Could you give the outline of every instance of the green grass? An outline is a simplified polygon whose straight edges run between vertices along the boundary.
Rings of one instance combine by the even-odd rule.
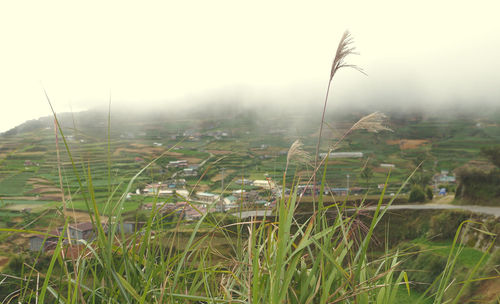
[[[426,298],[422,300],[419,299],[422,295],[422,294],[416,291],[411,289],[410,294],[408,294],[408,292],[405,286],[399,286],[397,292],[396,299],[396,303],[406,303],[410,304],[411,303],[428,304],[432,304],[433,300],[429,298]]]
[[[411,243],[421,245],[422,248],[430,250],[435,254],[445,257],[448,255],[452,246],[452,241],[443,241],[437,242],[429,241],[421,239],[417,239]],[[474,267],[481,258],[484,253],[480,250],[468,247],[464,247],[458,256],[457,261],[458,265],[464,266],[470,268]],[[487,254],[485,260],[483,264],[486,263],[489,254]]]
[[[22,196],[29,188],[26,182],[30,177],[33,177],[33,173],[31,172],[22,171],[11,175],[5,178],[0,181],[0,196]]]

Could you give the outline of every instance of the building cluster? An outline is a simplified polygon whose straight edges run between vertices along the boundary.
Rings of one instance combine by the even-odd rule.
[[[159,214],[167,218],[169,218],[174,215],[178,216],[182,219],[188,221],[197,220],[203,216],[207,211],[207,206],[202,204],[196,205],[191,203],[185,202],[170,203],[164,202],[160,202],[144,204],[142,207],[143,210],[149,210],[154,211]]]
[[[97,235],[94,225],[90,222],[81,222],[77,223],[69,224],[67,230],[63,232],[64,227],[59,227],[50,231],[45,235],[38,234],[29,237],[29,249],[32,251],[40,251],[44,252],[54,250],[62,234],[63,239],[62,244],[67,245],[71,243],[71,246],[65,246],[66,255],[70,257],[76,257],[78,256],[77,252],[83,250],[81,242],[82,240],[88,242],[93,240]],[[130,234],[139,230],[145,223],[141,222],[132,222],[126,221],[117,226],[117,232],[122,232],[126,234]],[[108,225],[105,223],[100,223],[105,233],[108,233]]]
[[[49,235],[34,235],[29,238],[30,250],[33,251],[44,251],[54,249],[57,243],[59,238],[63,233],[64,227],[59,227],[47,233]],[[95,236],[94,225],[90,222],[82,222],[68,225],[68,229],[64,233],[64,242],[67,243],[69,239],[74,241],[83,240],[87,241],[92,240]],[[107,225],[103,224],[102,223],[103,229],[107,230]]]

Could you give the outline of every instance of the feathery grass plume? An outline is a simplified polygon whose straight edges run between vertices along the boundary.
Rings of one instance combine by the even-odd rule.
[[[369,132],[377,133],[380,131],[394,131],[388,127],[384,125],[387,121],[387,116],[380,112],[375,112],[370,114],[363,117],[351,127],[351,130],[359,130],[363,129]]]
[[[318,157],[322,134],[327,104],[330,89],[333,78],[337,71],[345,67],[352,68],[365,74],[362,69],[355,65],[345,63],[345,60],[348,55],[355,54],[359,54],[355,50],[354,46],[352,46],[353,40],[349,32],[350,31],[345,31],[341,38],[338,46],[336,52],[332,65],[331,71],[324,103],[317,145],[315,153],[315,158],[314,165],[316,169],[318,166]],[[316,177],[314,173],[314,184],[316,184]]]
[[[293,143],[290,147],[287,156],[286,168],[288,168],[289,163],[293,160],[297,161],[299,163],[307,164],[311,161],[311,157],[309,153],[303,150],[303,143],[299,140],[297,140],[293,142]]]
[[[332,66],[330,77],[330,82],[331,82],[335,74],[339,69],[347,67],[356,69],[357,70],[364,74],[364,71],[359,67],[355,65],[350,64],[346,64],[344,60],[349,55],[353,54],[357,55],[360,53],[355,52],[355,47],[351,45],[353,44],[353,39],[349,32],[350,31],[345,31],[339,43],[334,60]]]

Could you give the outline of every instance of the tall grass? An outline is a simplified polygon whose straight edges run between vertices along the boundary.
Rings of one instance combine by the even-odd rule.
[[[123,228],[122,204],[137,177],[156,161],[148,164],[131,179],[122,193],[109,185],[109,195],[104,210],[113,210],[113,217],[103,226],[94,192],[90,168],[77,169],[54,111],[54,117],[92,220],[96,237],[91,241],[73,240],[68,245],[64,244],[64,236],[60,235],[48,266],[35,264],[21,269],[19,276],[8,279],[18,282],[18,287],[5,299],[4,303],[357,303],[397,303],[397,293],[402,287],[410,291],[407,273],[399,268],[401,253],[387,250],[381,257],[370,257],[367,253],[376,227],[396,197],[392,198],[386,206],[381,205],[385,194],[385,187],[368,227],[362,225],[361,212],[364,204],[354,209],[343,202],[327,206],[322,203],[328,164],[328,156],[319,162],[316,158],[313,176],[322,169],[321,187],[316,210],[307,218],[297,218],[295,212],[301,198],[295,187],[299,182],[298,178],[291,181],[292,193],[279,199],[273,216],[226,224],[224,218],[218,219],[206,212],[193,225],[188,236],[181,235],[182,219],[171,214],[158,213],[157,198],[144,226],[132,235],[124,235]],[[432,296],[436,303],[442,303],[456,259],[456,252],[453,247],[445,271],[436,283],[437,289]],[[373,114],[363,118],[351,127],[339,141],[330,148],[329,153],[352,131],[371,127],[381,131],[380,114]],[[297,141],[291,148],[287,160],[287,168],[297,159],[309,159]],[[211,243],[216,236],[226,238],[229,250],[223,252]],[[344,35],[341,44],[342,48],[348,47],[348,36]],[[347,66],[341,60],[334,63],[336,69]],[[283,190],[287,184],[285,171],[283,178]],[[65,217],[65,230],[71,220]],[[397,194],[409,180],[411,175],[403,184]],[[12,233],[20,231],[2,229]],[[452,244],[459,242],[457,236]],[[79,253],[72,253],[77,248]]]

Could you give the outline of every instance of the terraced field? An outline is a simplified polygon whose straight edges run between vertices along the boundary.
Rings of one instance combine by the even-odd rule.
[[[99,205],[107,202],[109,189],[118,187],[120,192],[134,175],[156,157],[165,153],[163,157],[145,171],[137,180],[137,185],[161,180],[173,175],[176,170],[165,168],[169,161],[183,159],[188,160],[190,164],[199,163],[211,154],[215,156],[200,170],[203,180],[197,185],[205,190],[220,190],[222,167],[225,171],[225,187],[238,188],[230,182],[243,177],[248,178],[268,176],[277,182],[281,181],[286,162],[286,152],[290,144],[298,137],[302,139],[308,152],[313,153],[316,139],[310,136],[316,132],[312,126],[290,132],[286,130],[286,120],[282,117],[266,121],[265,125],[260,125],[251,118],[253,114],[235,121],[224,119],[217,121],[204,122],[193,118],[184,118],[167,122],[134,120],[126,124],[118,124],[113,127],[108,142],[106,115],[89,115],[84,113],[75,115],[77,128],[67,122],[65,130],[66,142],[71,153],[70,158],[61,137],[59,143],[61,159],[57,158],[52,124],[16,135],[0,136],[0,196],[11,205],[15,202],[38,201],[42,204],[62,201],[58,169],[60,163],[65,197],[71,197],[75,208],[85,208],[79,187],[92,185]],[[394,131],[375,134],[357,130],[340,144],[337,151],[363,151],[363,157],[358,159],[330,159],[326,175],[327,183],[332,187],[355,187],[370,188],[373,195],[377,193],[377,185],[385,182],[390,169],[380,167],[381,163],[395,164],[395,168],[390,170],[389,191],[395,191],[416,166],[418,159],[423,159],[422,171],[431,175],[442,170],[450,171],[470,160],[480,158],[480,147],[500,142],[500,118],[493,116],[488,118],[448,119],[429,118],[404,121],[396,118],[390,123]],[[291,181],[296,173],[300,172],[301,180],[306,180],[312,169],[291,164],[287,173],[287,180]],[[230,136],[218,139],[203,135],[204,130],[195,126],[206,126],[227,132]],[[321,150],[325,150],[336,141],[334,132],[323,141]],[[372,168],[373,175],[368,180],[361,178],[361,170],[366,166]],[[193,134],[200,133],[199,139],[194,141],[178,135],[187,130]],[[345,128],[354,122],[348,118],[338,121],[337,125]],[[189,185],[194,186],[200,177],[186,177]],[[306,118],[296,118],[307,122]]]

